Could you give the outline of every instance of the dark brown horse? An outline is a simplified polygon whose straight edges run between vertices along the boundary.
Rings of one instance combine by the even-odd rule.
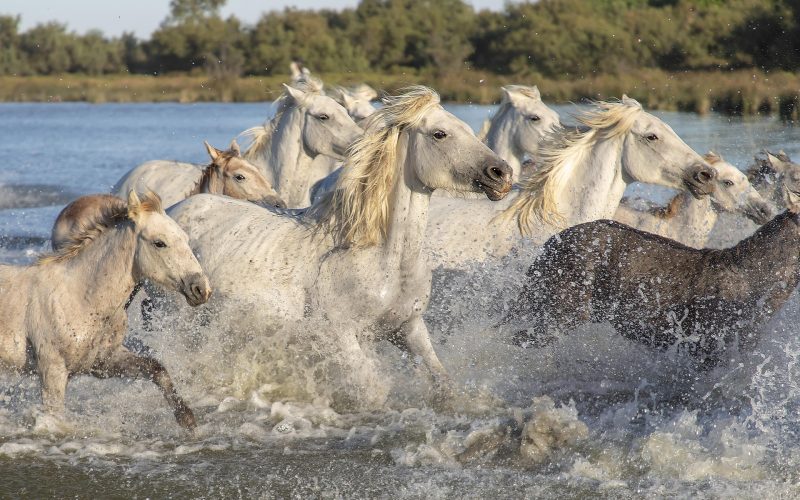
[[[697,249],[608,220],[600,220],[572,227],[551,238],[527,273],[527,280],[521,293],[501,323],[515,331],[515,342],[522,345],[541,346],[550,343],[558,332],[565,332],[584,323],[608,321],[626,338],[660,349],[675,345],[691,354],[704,367],[712,367],[721,360],[726,348],[736,344],[742,350],[752,349],[758,339],[759,329],[785,303],[800,281],[800,216],[796,207],[780,214],[750,237],[725,250]]]

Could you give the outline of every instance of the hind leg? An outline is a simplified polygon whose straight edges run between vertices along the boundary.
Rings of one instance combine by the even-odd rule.
[[[147,356],[136,356],[121,345],[111,356],[96,363],[91,372],[95,376],[99,378],[119,377],[140,378],[151,380],[161,391],[174,413],[177,423],[188,430],[196,427],[196,421],[192,411],[178,394],[166,369],[159,361]]]

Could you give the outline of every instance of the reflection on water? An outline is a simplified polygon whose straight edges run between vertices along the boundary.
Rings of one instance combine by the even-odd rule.
[[[335,403],[324,383],[310,384],[321,360],[289,343],[264,334],[232,339],[229,326],[238,316],[195,318],[189,326],[169,317],[156,332],[143,329],[136,304],[132,309],[132,345],[149,345],[172,373],[180,390],[195,409],[200,425],[192,436],[180,430],[158,391],[149,383],[75,377],[67,390],[68,420],[60,422],[38,413],[38,379],[4,374],[0,380],[0,496],[275,496],[466,497],[493,494],[503,497],[605,496],[619,498],[650,496],[798,496],[800,434],[800,346],[795,299],[767,327],[757,352],[739,356],[709,373],[698,372],[675,352],[655,353],[618,337],[605,325],[586,327],[538,352],[514,348],[492,328],[499,303],[518,292],[520,278],[536,249],[460,271],[436,271],[434,301],[428,314],[438,354],[463,392],[449,407],[435,406],[429,399],[429,383],[393,347],[378,345],[373,355],[380,360],[380,378],[373,383],[390,387],[386,406],[359,411]],[[0,175],[0,262],[30,262],[45,246],[52,221],[65,200],[78,193],[105,191],[130,167],[155,157],[204,162],[203,139],[223,146],[238,132],[262,121],[271,112],[268,104],[48,105],[0,104],[0,152],[6,160]],[[799,156],[800,130],[772,121],[662,113],[662,117],[697,151],[715,150],[742,167],[763,147]],[[491,108],[459,105],[449,108],[477,130]],[[752,228],[728,220],[714,235],[716,243],[736,241]],[[669,192],[636,186],[633,193],[663,200]],[[315,330],[319,325],[299,325],[296,335]],[[564,117],[572,107],[559,106]]]

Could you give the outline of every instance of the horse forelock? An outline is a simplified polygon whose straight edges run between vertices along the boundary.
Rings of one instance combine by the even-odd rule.
[[[399,171],[397,162],[399,136],[405,128],[417,126],[426,113],[440,103],[438,94],[426,87],[416,86],[401,90],[401,95],[385,98],[383,107],[368,118],[365,132],[351,147],[343,169],[330,196],[325,197],[313,207],[312,211],[319,214],[319,226],[327,229],[333,236],[338,245],[369,246],[381,243],[387,235],[390,215],[390,192]]]
[[[538,152],[540,167],[522,184],[520,193],[513,203],[497,217],[500,221],[516,219],[520,232],[524,235],[530,235],[533,229],[535,219],[561,228],[565,221],[557,206],[557,201],[568,185],[574,170],[599,139],[618,137],[629,132],[642,109],[640,105],[613,101],[594,102],[592,109],[580,113],[576,118],[587,130],[566,130],[561,133],[549,134],[543,141]]]

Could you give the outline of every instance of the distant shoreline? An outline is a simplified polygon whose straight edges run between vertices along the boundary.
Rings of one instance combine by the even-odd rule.
[[[538,85],[546,102],[579,102],[585,99],[618,98],[624,93],[639,100],[647,109],[684,111],[705,114],[712,111],[730,115],[778,115],[782,119],[792,121],[800,120],[800,74],[781,72],[762,73],[744,70],[729,71],[670,73],[659,70],[638,70],[618,75],[600,75],[590,78],[553,80],[532,75],[516,77],[466,70],[439,76],[431,74],[351,74],[317,74],[328,85],[364,82],[376,88],[390,92],[407,85],[421,83],[435,88],[446,102],[488,104],[497,103],[500,97],[499,86],[512,83]],[[289,78],[281,76],[253,76],[219,81],[203,75],[115,75],[93,76],[66,74],[59,76],[0,76],[0,102],[182,102],[258,102],[274,100],[281,93],[281,85]]]

